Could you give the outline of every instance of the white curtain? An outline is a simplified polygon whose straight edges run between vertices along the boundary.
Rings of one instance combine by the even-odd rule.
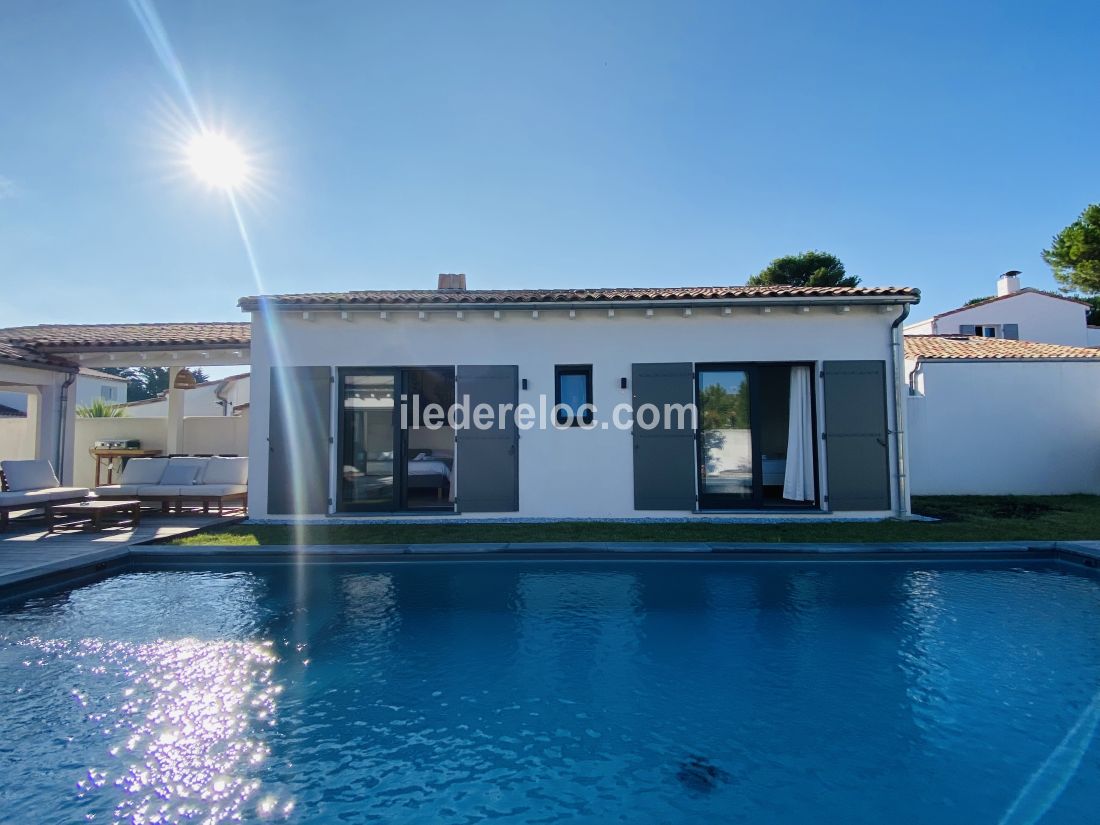
[[[783,499],[795,501],[812,501],[815,497],[815,487],[813,465],[813,444],[811,401],[811,368],[804,366],[791,367],[789,410],[789,425],[783,493]]]

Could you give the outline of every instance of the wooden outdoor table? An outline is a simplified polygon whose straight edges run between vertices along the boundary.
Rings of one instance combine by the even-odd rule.
[[[126,459],[138,457],[155,457],[161,454],[161,450],[108,448],[99,448],[91,447],[88,452],[96,459],[95,480],[95,487],[101,486],[101,464],[105,458],[107,462],[107,485],[113,484],[113,469],[115,458],[124,458],[123,467]]]
[[[47,510],[48,530],[52,533],[55,528],[54,518],[58,516],[70,519],[60,526],[71,527],[86,521],[85,529],[91,531],[102,530],[104,514],[119,516],[128,515],[131,528],[137,528],[140,523],[140,502],[136,500],[119,500],[89,499],[84,501],[49,506]]]

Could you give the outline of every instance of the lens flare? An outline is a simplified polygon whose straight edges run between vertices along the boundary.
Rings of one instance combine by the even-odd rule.
[[[249,165],[247,158],[235,141],[220,133],[203,131],[194,136],[186,146],[186,155],[188,163],[198,178],[211,187],[234,191],[244,184],[248,179]]]

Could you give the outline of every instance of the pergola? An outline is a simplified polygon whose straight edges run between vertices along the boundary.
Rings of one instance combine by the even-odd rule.
[[[36,457],[52,461],[62,482],[73,478],[75,416],[75,398],[69,390],[80,367],[169,367],[167,452],[178,452],[183,440],[184,390],[174,387],[179,370],[189,366],[248,366],[250,362],[250,324],[246,322],[209,322],[205,323],[172,323],[61,325],[50,324],[0,329],[0,389],[31,393],[37,396]]]

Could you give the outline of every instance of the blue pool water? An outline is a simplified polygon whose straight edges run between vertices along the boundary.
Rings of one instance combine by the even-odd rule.
[[[1020,823],[1086,823],[1100,820],[1100,744],[1093,744],[1100,708],[1100,580],[1051,563],[1026,566],[904,563],[535,562],[481,562],[138,569],[0,605],[0,819],[15,822],[216,822],[239,817],[245,821],[470,823],[488,819],[516,822]]]

